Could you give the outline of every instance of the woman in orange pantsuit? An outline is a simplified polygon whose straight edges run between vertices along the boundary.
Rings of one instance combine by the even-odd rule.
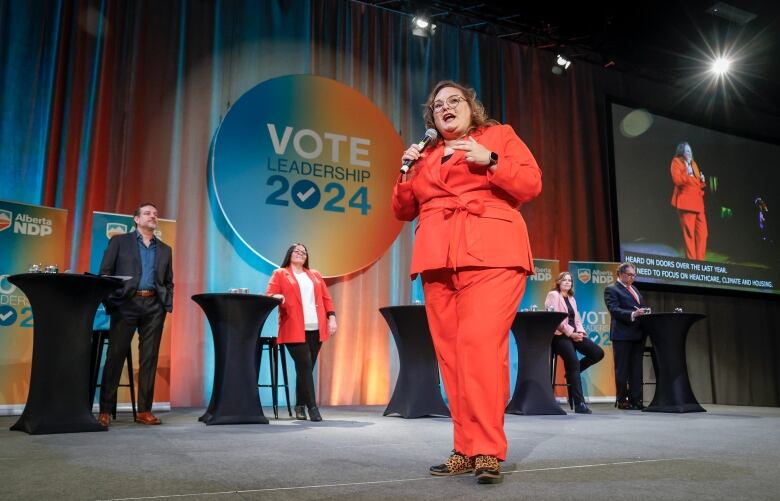
[[[499,461],[506,458],[507,443],[503,428],[505,407],[509,396],[508,334],[525,287],[526,276],[533,273],[532,257],[525,223],[517,208],[541,192],[541,172],[531,152],[510,127],[488,119],[473,90],[451,81],[437,83],[429,96],[424,113],[426,126],[437,130],[440,138],[423,153],[415,144],[403,153],[403,160],[416,161],[409,172],[401,175],[393,193],[393,210],[399,219],[409,221],[418,218],[411,268],[412,277],[421,274],[429,324],[451,410],[454,429],[454,450],[445,463],[430,468],[433,475],[454,475],[475,471],[479,483],[493,483],[501,480]]]
[[[704,176],[697,164],[693,159],[692,149],[686,141],[677,146],[676,152],[671,164],[671,174],[674,185],[671,203],[677,210],[682,231],[686,255],[687,259],[705,260],[708,231],[704,205],[704,190],[706,185]]]

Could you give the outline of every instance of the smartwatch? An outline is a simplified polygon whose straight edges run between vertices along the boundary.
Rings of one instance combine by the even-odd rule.
[[[489,166],[492,166],[497,164],[499,158],[497,153],[493,152],[491,152],[490,155],[490,161]]]

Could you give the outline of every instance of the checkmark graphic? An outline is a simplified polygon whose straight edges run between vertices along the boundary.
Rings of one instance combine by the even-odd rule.
[[[311,187],[306,191],[297,193],[296,195],[301,202],[304,202],[313,195],[316,191],[315,187]]]
[[[9,326],[15,323],[17,316],[16,310],[12,306],[4,305],[0,307],[0,326]]]
[[[320,191],[316,184],[309,180],[304,179],[296,182],[292,187],[290,192],[292,196],[292,200],[299,208],[307,210],[313,209],[319,204],[321,197]]]

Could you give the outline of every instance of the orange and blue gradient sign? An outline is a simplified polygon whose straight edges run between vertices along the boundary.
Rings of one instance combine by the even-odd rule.
[[[61,272],[65,271],[66,263],[65,259],[67,219],[67,210],[0,200],[0,414],[12,414],[20,412],[26,401],[29,389],[32,355],[34,322],[32,309],[26,295],[6,278],[10,275],[28,272],[31,265],[36,264],[43,266],[57,265]]]
[[[401,230],[403,224],[392,215],[390,194],[397,178],[403,146],[402,140],[385,115],[367,98],[350,87],[330,79],[312,75],[287,75],[262,82],[243,95],[228,111],[215,135],[210,156],[210,189],[219,211],[230,229],[249,250],[267,262],[278,266],[288,246],[295,242],[305,243],[312,256],[311,265],[327,277],[342,276],[369,266],[386,252]]]
[[[609,335],[611,318],[604,302],[604,291],[606,287],[616,281],[616,268],[621,263],[613,262],[592,262],[570,261],[568,271],[572,274],[578,307],[584,326],[589,338],[604,350],[605,355],[601,362],[591,367],[582,375],[585,394],[590,397],[605,397],[609,400],[614,399],[615,392],[614,363],[611,340]]]

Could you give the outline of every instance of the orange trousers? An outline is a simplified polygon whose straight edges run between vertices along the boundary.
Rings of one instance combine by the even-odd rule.
[[[687,259],[701,260],[705,260],[708,231],[706,217],[704,212],[698,212],[678,210],[678,214],[683,236],[686,255]]]
[[[509,332],[526,285],[526,274],[520,268],[465,268],[455,271],[447,268],[422,272],[422,279],[428,320],[451,412],[454,429],[454,449],[467,456],[473,456],[478,454],[495,456],[502,460],[506,458],[507,442],[504,430],[504,411],[509,398]]]

